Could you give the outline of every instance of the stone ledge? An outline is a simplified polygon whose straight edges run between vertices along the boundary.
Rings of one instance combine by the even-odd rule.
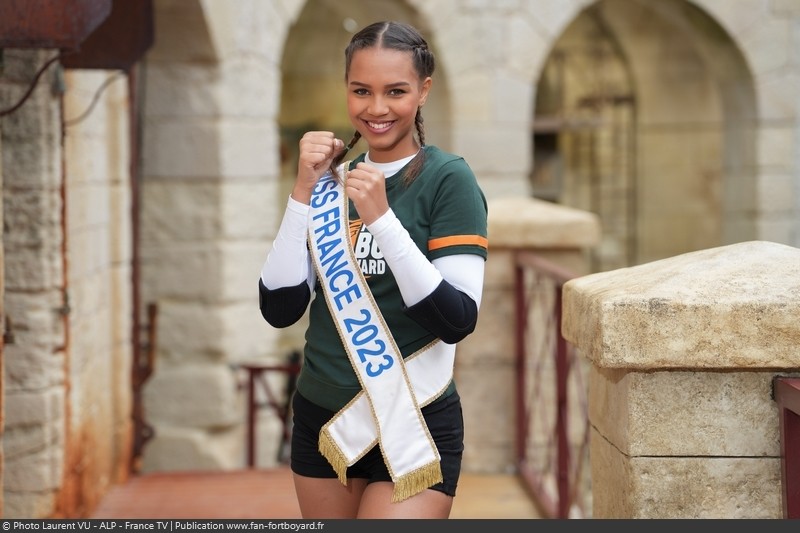
[[[564,287],[563,336],[581,350],[584,356],[600,367],[642,369],[800,369],[800,249],[765,241],[752,241],[693,252],[637,266],[584,276],[570,281]]]
[[[489,200],[488,205],[488,229],[490,249],[503,247],[519,249],[526,248],[540,248],[571,249],[595,246],[600,241],[600,226],[598,217],[593,213],[559,205],[529,197],[511,197]]]

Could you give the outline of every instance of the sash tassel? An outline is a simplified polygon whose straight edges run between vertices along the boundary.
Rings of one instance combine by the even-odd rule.
[[[435,484],[443,481],[440,463],[438,460],[404,475],[395,480],[394,490],[392,497],[392,503],[400,502],[419,493]]]
[[[394,488],[392,498],[393,503],[400,502],[423,491],[433,485],[443,481],[440,462],[436,460],[413,471],[409,472],[394,480]],[[328,461],[335,471],[339,480],[343,485],[347,485],[347,474],[348,462],[345,455],[328,432],[322,431],[319,436],[319,451]]]
[[[319,435],[318,445],[320,453],[327,459],[337,474],[339,481],[346,486],[347,482],[346,472],[348,467],[348,462],[345,453],[339,447],[336,442],[327,431],[322,430]]]

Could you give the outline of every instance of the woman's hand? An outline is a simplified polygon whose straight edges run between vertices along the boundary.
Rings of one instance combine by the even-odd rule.
[[[312,192],[320,177],[328,170],[335,155],[345,147],[342,140],[335,138],[334,132],[322,131],[312,131],[304,134],[299,143],[299,154],[297,176],[291,195],[294,200],[302,203],[309,204]]]
[[[386,192],[385,178],[384,173],[374,167],[362,162],[345,174],[345,189],[348,196],[353,202],[363,223],[368,225],[375,221],[388,211],[389,207]]]

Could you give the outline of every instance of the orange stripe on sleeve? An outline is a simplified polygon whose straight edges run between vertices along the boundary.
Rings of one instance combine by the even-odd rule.
[[[461,245],[473,245],[483,247],[488,249],[488,238],[477,235],[455,235],[457,236],[452,236],[430,239],[428,242],[428,249],[431,251],[447,247]]]

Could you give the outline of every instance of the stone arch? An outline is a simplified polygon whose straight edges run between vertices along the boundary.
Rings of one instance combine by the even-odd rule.
[[[602,0],[583,8],[556,40],[538,81],[533,136],[538,142],[531,174],[533,195],[598,213],[603,225],[603,241],[595,253],[595,269],[604,270],[655,260],[681,253],[754,238],[755,232],[752,216],[755,195],[753,118],[756,108],[752,76],[740,50],[729,34],[704,10],[684,0],[654,3]]]
[[[235,363],[263,359],[272,340],[255,308],[253,283],[263,251],[260,241],[271,228],[262,221],[277,169],[272,90],[275,73],[273,27],[284,13],[273,2],[219,2],[196,0],[177,2],[155,2],[155,41],[143,67],[144,90],[142,173],[139,189],[141,303],[158,305],[156,368],[142,389],[143,412],[155,435],[143,447],[141,471],[239,468],[243,462],[243,419]]]

